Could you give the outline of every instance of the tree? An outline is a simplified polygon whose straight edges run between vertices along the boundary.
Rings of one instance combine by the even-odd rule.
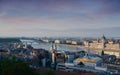
[[[17,59],[18,58],[13,58],[11,59],[6,57],[6,58],[1,61],[0,62],[0,75],[34,75],[34,73],[32,69],[30,68],[28,64],[22,61]]]
[[[102,49],[101,55],[104,55],[104,51]]]
[[[2,75],[34,75],[34,74],[31,68],[29,68],[29,66],[25,63],[16,63],[18,64],[14,64],[12,67],[8,67],[4,69]]]
[[[40,70],[39,74],[42,75],[56,75],[56,71],[49,69],[43,69],[41,70]]]
[[[46,63],[47,68],[48,67],[51,67],[51,61],[49,59]]]
[[[0,43],[4,43],[11,42],[21,42],[20,39],[16,38],[0,38]]]
[[[38,55],[39,65],[42,66],[42,59],[44,59],[43,55],[41,54]]]

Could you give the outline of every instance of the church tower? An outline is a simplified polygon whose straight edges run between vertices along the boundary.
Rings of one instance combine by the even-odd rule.
[[[57,51],[57,45],[52,43],[52,47],[51,45],[50,50],[52,62],[51,64],[54,65],[55,64],[56,56],[55,52]]]
[[[52,47],[51,45],[50,50],[51,53],[56,50],[57,50],[57,45],[52,43]]]

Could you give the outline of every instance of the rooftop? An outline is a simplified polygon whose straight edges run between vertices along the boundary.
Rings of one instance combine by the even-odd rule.
[[[101,58],[97,57],[86,56],[82,58],[78,58],[74,60],[76,61],[81,62],[86,62],[95,63],[100,60],[103,60]]]

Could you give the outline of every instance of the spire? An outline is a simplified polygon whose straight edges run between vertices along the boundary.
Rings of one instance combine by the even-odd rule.
[[[50,48],[50,52],[55,52],[53,51],[57,50],[57,45],[52,43],[50,44],[52,44]]]
[[[57,45],[55,43],[54,48],[56,51],[57,49]]]
[[[106,38],[103,33],[102,39],[106,39]]]
[[[54,47],[52,42],[51,44],[52,44],[50,48],[50,51],[53,51]]]
[[[53,42],[51,47],[53,48],[51,49],[54,49]]]

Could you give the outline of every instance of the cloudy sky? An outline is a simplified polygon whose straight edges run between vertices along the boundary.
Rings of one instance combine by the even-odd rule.
[[[54,36],[58,36],[56,37],[62,36],[66,36],[70,37],[72,36],[77,37],[75,36],[84,37],[99,37],[103,35],[103,34],[109,37],[120,37],[120,0],[0,0],[0,36],[8,37],[10,36],[14,37],[19,36],[19,37],[24,36],[34,37]]]

